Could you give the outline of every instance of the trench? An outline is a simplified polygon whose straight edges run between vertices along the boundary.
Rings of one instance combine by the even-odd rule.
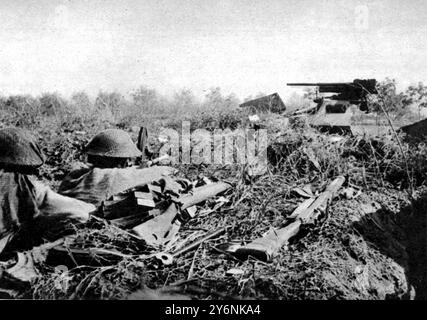
[[[427,192],[424,193],[412,201],[410,205],[403,206],[398,212],[392,215],[390,211],[381,209],[365,217],[355,225],[367,242],[376,248],[383,255],[392,259],[404,269],[408,291],[405,295],[399,294],[392,298],[423,300],[427,300]],[[371,218],[375,215],[376,222]],[[382,230],[377,229],[379,221],[379,226]]]
[[[408,282],[414,287],[416,296],[415,297],[416,300],[427,300],[427,193],[424,193],[420,198],[413,202],[412,207],[408,207],[402,210],[403,224],[407,242],[406,249],[408,256],[408,267],[407,274]]]

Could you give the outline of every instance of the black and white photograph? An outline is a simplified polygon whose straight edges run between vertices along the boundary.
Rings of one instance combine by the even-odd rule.
[[[262,317],[273,310],[263,304],[275,299],[289,302],[323,300],[427,300],[427,40],[427,2],[420,0],[94,0],[0,0],[0,300],[162,300],[155,312],[163,318]]]

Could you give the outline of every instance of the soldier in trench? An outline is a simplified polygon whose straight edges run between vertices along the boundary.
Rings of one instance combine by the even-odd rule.
[[[91,213],[95,211],[95,206],[85,202],[58,194],[37,179],[38,168],[43,165],[45,158],[40,148],[32,135],[26,131],[18,128],[5,128],[0,131],[0,255],[11,250],[27,249],[39,244],[43,238],[53,237],[63,232],[70,223],[82,223],[87,221]]]
[[[141,155],[141,151],[136,146],[129,135],[125,131],[118,129],[107,129],[96,135],[88,144],[85,149],[87,154],[88,164],[82,168],[74,170],[63,180],[59,187],[60,194],[79,199],[98,206],[105,200],[114,195],[134,187],[143,185],[158,180],[175,172],[174,168],[166,166],[155,166],[147,168],[142,168],[135,166],[131,166],[132,160]]]

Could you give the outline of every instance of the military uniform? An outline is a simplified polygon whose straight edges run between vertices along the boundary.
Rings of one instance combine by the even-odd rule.
[[[108,167],[99,167],[95,165],[91,165],[84,168],[73,171],[65,178],[59,187],[58,193],[88,202],[98,206],[103,201],[107,199],[111,196],[137,186],[146,184],[160,179],[165,176],[170,175],[176,170],[174,168],[165,166],[157,166],[146,168],[130,167],[126,168]],[[108,129],[96,135],[85,148],[88,155],[105,159],[127,159],[137,157],[141,155],[141,151],[137,149],[130,137],[125,131],[117,129]]]
[[[176,169],[165,166],[157,166],[146,168],[138,168],[134,167],[124,168],[99,168],[91,166],[87,168],[78,170],[72,172],[64,179],[59,187],[58,192],[63,195],[74,198],[99,206],[101,202],[116,194],[137,186],[142,185],[156,181],[167,175],[171,175]]]
[[[89,217],[89,213],[96,209],[93,205],[55,193],[47,186],[40,182],[30,173],[44,163],[44,157],[39,147],[32,136],[28,132],[15,128],[0,129],[0,253],[16,235],[23,239],[26,245],[31,245],[34,236],[41,237],[51,229],[55,229],[68,222],[85,222]]]

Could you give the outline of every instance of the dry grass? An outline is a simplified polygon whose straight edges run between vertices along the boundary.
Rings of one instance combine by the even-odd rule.
[[[48,270],[43,278],[34,285],[32,294],[33,298],[122,299],[142,286],[162,288],[173,286],[180,292],[199,298],[225,298],[314,299],[384,298],[389,292],[383,293],[354,284],[354,269],[362,263],[354,255],[353,250],[364,250],[369,267],[377,282],[381,285],[381,271],[384,277],[392,277],[390,270],[383,270],[387,264],[393,265],[393,273],[400,275],[402,271],[390,258],[384,257],[373,248],[367,247],[365,240],[355,230],[350,218],[358,215],[357,207],[361,204],[355,200],[348,204],[342,199],[330,209],[330,217],[326,222],[306,231],[307,235],[283,250],[273,263],[268,264],[252,259],[243,262],[213,249],[217,244],[231,240],[249,241],[262,235],[272,227],[280,227],[286,222],[286,218],[296,207],[301,200],[292,195],[291,189],[310,183],[314,190],[321,191],[329,180],[344,173],[348,185],[364,190],[363,194],[382,194],[383,190],[398,195],[400,203],[407,201],[405,194],[397,190],[408,185],[405,166],[391,137],[374,140],[358,137],[344,137],[338,142],[332,141],[330,136],[322,135],[310,130],[296,131],[296,129],[279,132],[269,152],[271,163],[266,174],[252,181],[248,180],[241,166],[179,166],[180,176],[192,179],[203,176],[224,179],[233,183],[234,189],[226,195],[230,202],[212,211],[216,201],[207,202],[199,211],[199,215],[184,225],[174,246],[180,247],[190,243],[206,233],[227,226],[228,230],[223,236],[205,242],[196,250],[179,257],[169,266],[161,266],[155,259],[146,257],[138,241],[119,230],[104,224],[78,230],[79,245],[116,250],[131,256],[101,267],[80,266],[61,275]],[[421,162],[422,152],[409,153],[414,162],[411,174],[415,176],[424,176],[426,166]],[[239,276],[226,276],[225,271],[237,267],[245,272]],[[405,285],[401,283],[396,290],[405,292]],[[357,244],[347,244],[357,238]],[[389,212],[394,214],[398,206]]]
[[[400,199],[395,208],[388,209],[388,214],[393,216],[408,199],[403,191],[411,185],[415,188],[425,184],[427,148],[421,144],[414,146],[404,143],[400,149],[395,136],[386,136],[379,138],[346,136],[339,138],[318,133],[307,127],[283,127],[275,115],[263,115],[262,127],[267,128],[271,138],[268,153],[270,163],[266,174],[256,178],[247,178],[244,166],[178,166],[181,176],[192,180],[204,176],[230,181],[234,187],[226,196],[230,201],[215,210],[216,201],[209,201],[199,208],[199,215],[184,225],[174,247],[184,246],[211,231],[226,226],[228,231],[220,237],[205,242],[196,250],[179,257],[169,266],[162,266],[149,255],[153,250],[125,232],[99,221],[77,230],[75,245],[81,248],[93,247],[117,251],[126,256],[99,266],[82,265],[61,273],[47,265],[43,266],[43,276],[34,283],[26,296],[38,299],[123,299],[142,286],[153,288],[173,287],[179,291],[197,298],[266,298],[271,299],[384,298],[393,292],[381,292],[382,278],[401,277],[402,270],[391,259],[369,244],[355,227],[351,219],[361,219],[358,209],[361,202],[379,198],[386,207],[385,193]],[[346,185],[363,190],[362,200],[346,200],[341,198],[330,208],[328,220],[306,231],[306,235],[283,249],[273,263],[268,264],[252,259],[241,261],[213,249],[215,245],[231,240],[248,241],[261,236],[272,227],[281,227],[300,201],[290,190],[309,184],[319,193],[330,180],[339,175],[346,176]],[[48,157],[46,165],[42,172],[42,178],[53,186],[69,171],[71,163],[84,160],[82,148],[89,138],[103,128],[119,126],[129,129],[132,123],[93,118],[89,113],[76,117],[68,113],[57,115],[39,115],[27,120],[22,114],[10,113],[1,120],[2,126],[17,125],[35,130]],[[191,116],[193,128],[238,128],[247,126],[247,114],[225,108],[213,111],[207,108]],[[152,113],[140,116],[138,124],[148,124],[150,132],[155,133],[159,126],[179,127],[179,121]],[[354,269],[362,264],[373,276],[371,287],[357,283]],[[243,274],[238,276],[224,275],[231,268],[243,269]],[[393,285],[396,292],[405,291],[405,284]],[[401,149],[407,153],[407,159],[402,159]],[[406,161],[410,164],[408,173]]]

